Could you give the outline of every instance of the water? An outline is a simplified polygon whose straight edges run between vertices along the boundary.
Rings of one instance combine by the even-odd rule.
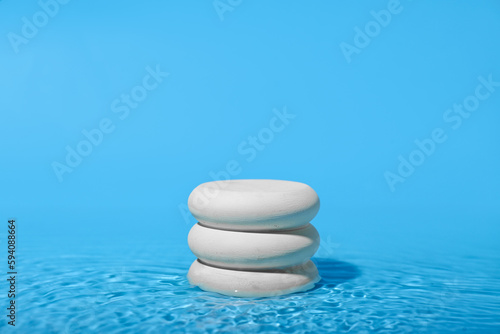
[[[312,291],[273,298],[234,298],[203,291],[187,283],[186,274],[193,257],[183,248],[174,252],[171,246],[164,245],[156,248],[128,251],[107,253],[98,251],[52,256],[35,251],[24,253],[19,270],[21,274],[19,281],[17,333],[181,333],[286,332],[293,333],[344,332],[368,333],[421,332],[443,332],[500,333],[500,259],[489,252],[476,256],[429,256],[421,252],[389,254],[343,252],[339,258],[320,251],[314,260],[323,279]],[[0,332],[7,330],[6,321],[1,321]]]

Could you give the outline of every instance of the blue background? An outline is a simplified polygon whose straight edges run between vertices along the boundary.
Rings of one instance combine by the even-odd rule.
[[[314,224],[340,260],[346,252],[397,254],[416,249],[427,257],[481,253],[500,256],[500,112],[500,86],[455,130],[442,118],[445,111],[475,92],[480,76],[500,82],[500,4],[495,1],[400,1],[399,13],[348,60],[342,51],[341,43],[355,44],[355,30],[374,20],[369,11],[387,9],[388,1],[334,1],[272,3],[244,1],[219,15],[211,1],[127,1],[121,2],[69,1],[26,43],[14,48],[7,34],[22,34],[23,16],[31,20],[41,6],[35,1],[2,0],[0,7],[0,81],[1,219],[17,218],[20,256],[30,250],[58,255],[130,249],[140,252],[156,245],[170,245],[165,258],[189,254],[185,237],[195,220],[184,213],[188,195],[198,184],[213,180],[209,173],[223,171],[230,160],[239,162],[241,170],[234,178],[272,178],[306,182],[318,192],[322,206]],[[397,173],[400,154],[407,159],[417,147],[414,141],[428,139],[435,128],[442,128],[448,138],[392,192],[383,173]],[[52,165],[54,161],[65,163],[67,144],[74,149],[85,138],[81,131],[97,128],[104,117],[110,119],[115,127],[60,183]],[[141,84],[149,66],[170,73],[123,121],[112,109],[111,103]],[[249,162],[237,147],[269,126],[274,110],[284,110],[296,116]]]

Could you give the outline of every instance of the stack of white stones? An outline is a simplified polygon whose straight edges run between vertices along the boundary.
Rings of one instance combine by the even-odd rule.
[[[216,292],[227,295],[245,297],[265,297],[309,290],[320,280],[316,266],[310,259],[318,249],[320,241],[319,233],[310,222],[319,210],[319,198],[312,188],[303,183],[277,180],[228,180],[204,183],[195,188],[188,199],[189,210],[199,222],[191,228],[188,238],[189,247],[198,259],[191,265],[188,275],[189,282],[204,290]]]

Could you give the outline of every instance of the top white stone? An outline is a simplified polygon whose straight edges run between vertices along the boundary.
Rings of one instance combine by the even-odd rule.
[[[207,182],[200,185],[193,190],[188,199],[188,207],[195,218],[203,225],[215,228],[238,231],[265,231],[295,228],[305,225],[311,221],[317,213],[320,205],[317,193],[309,186],[303,183],[290,181],[255,179],[231,180]]]

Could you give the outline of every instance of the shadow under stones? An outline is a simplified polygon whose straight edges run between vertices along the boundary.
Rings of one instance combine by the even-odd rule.
[[[330,285],[337,285],[356,278],[362,274],[360,269],[356,266],[350,263],[329,258],[312,258],[312,260],[316,265],[318,269],[321,281],[317,283],[317,288],[327,284]]]

